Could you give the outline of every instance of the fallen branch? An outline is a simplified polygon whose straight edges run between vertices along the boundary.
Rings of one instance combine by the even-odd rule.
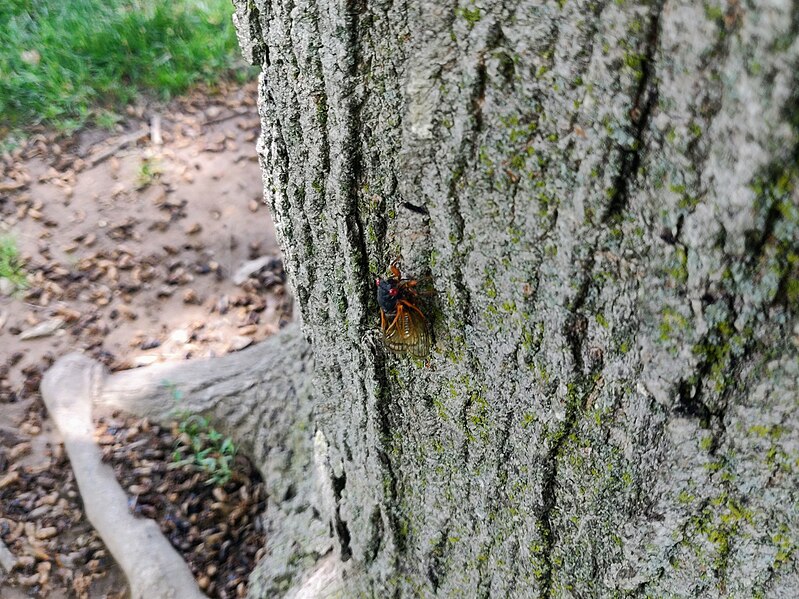
[[[248,115],[253,113],[253,110],[244,110],[240,111],[237,111],[224,115],[204,121],[201,125],[203,127],[216,124],[230,120],[239,117]]]

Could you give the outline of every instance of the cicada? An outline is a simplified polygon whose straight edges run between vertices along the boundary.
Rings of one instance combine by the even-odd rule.
[[[417,280],[402,277],[397,260],[390,265],[391,278],[385,279],[376,278],[377,300],[380,308],[381,325],[384,343],[389,350],[398,353],[406,353],[418,358],[426,358],[431,346],[431,335],[427,320],[418,305]]]

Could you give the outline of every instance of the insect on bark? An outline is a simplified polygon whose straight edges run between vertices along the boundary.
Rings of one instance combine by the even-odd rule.
[[[431,345],[431,335],[427,320],[418,305],[417,279],[403,278],[399,266],[399,261],[395,260],[390,266],[391,277],[387,279],[376,278],[377,300],[380,308],[381,326],[385,346],[394,353],[408,354],[421,359],[428,355]]]

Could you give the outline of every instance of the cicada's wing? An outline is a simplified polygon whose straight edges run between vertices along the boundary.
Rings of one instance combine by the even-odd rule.
[[[383,330],[385,346],[396,353],[407,353],[418,358],[423,358],[428,355],[431,345],[431,337],[427,321],[420,311],[415,307],[404,302],[398,302],[396,315]]]

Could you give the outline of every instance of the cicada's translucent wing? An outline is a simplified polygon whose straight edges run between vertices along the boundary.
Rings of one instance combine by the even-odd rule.
[[[419,310],[406,302],[402,301],[397,304],[397,310],[395,318],[384,321],[388,324],[383,329],[385,346],[396,353],[407,353],[421,359],[428,355],[431,345],[431,337],[427,321]]]

